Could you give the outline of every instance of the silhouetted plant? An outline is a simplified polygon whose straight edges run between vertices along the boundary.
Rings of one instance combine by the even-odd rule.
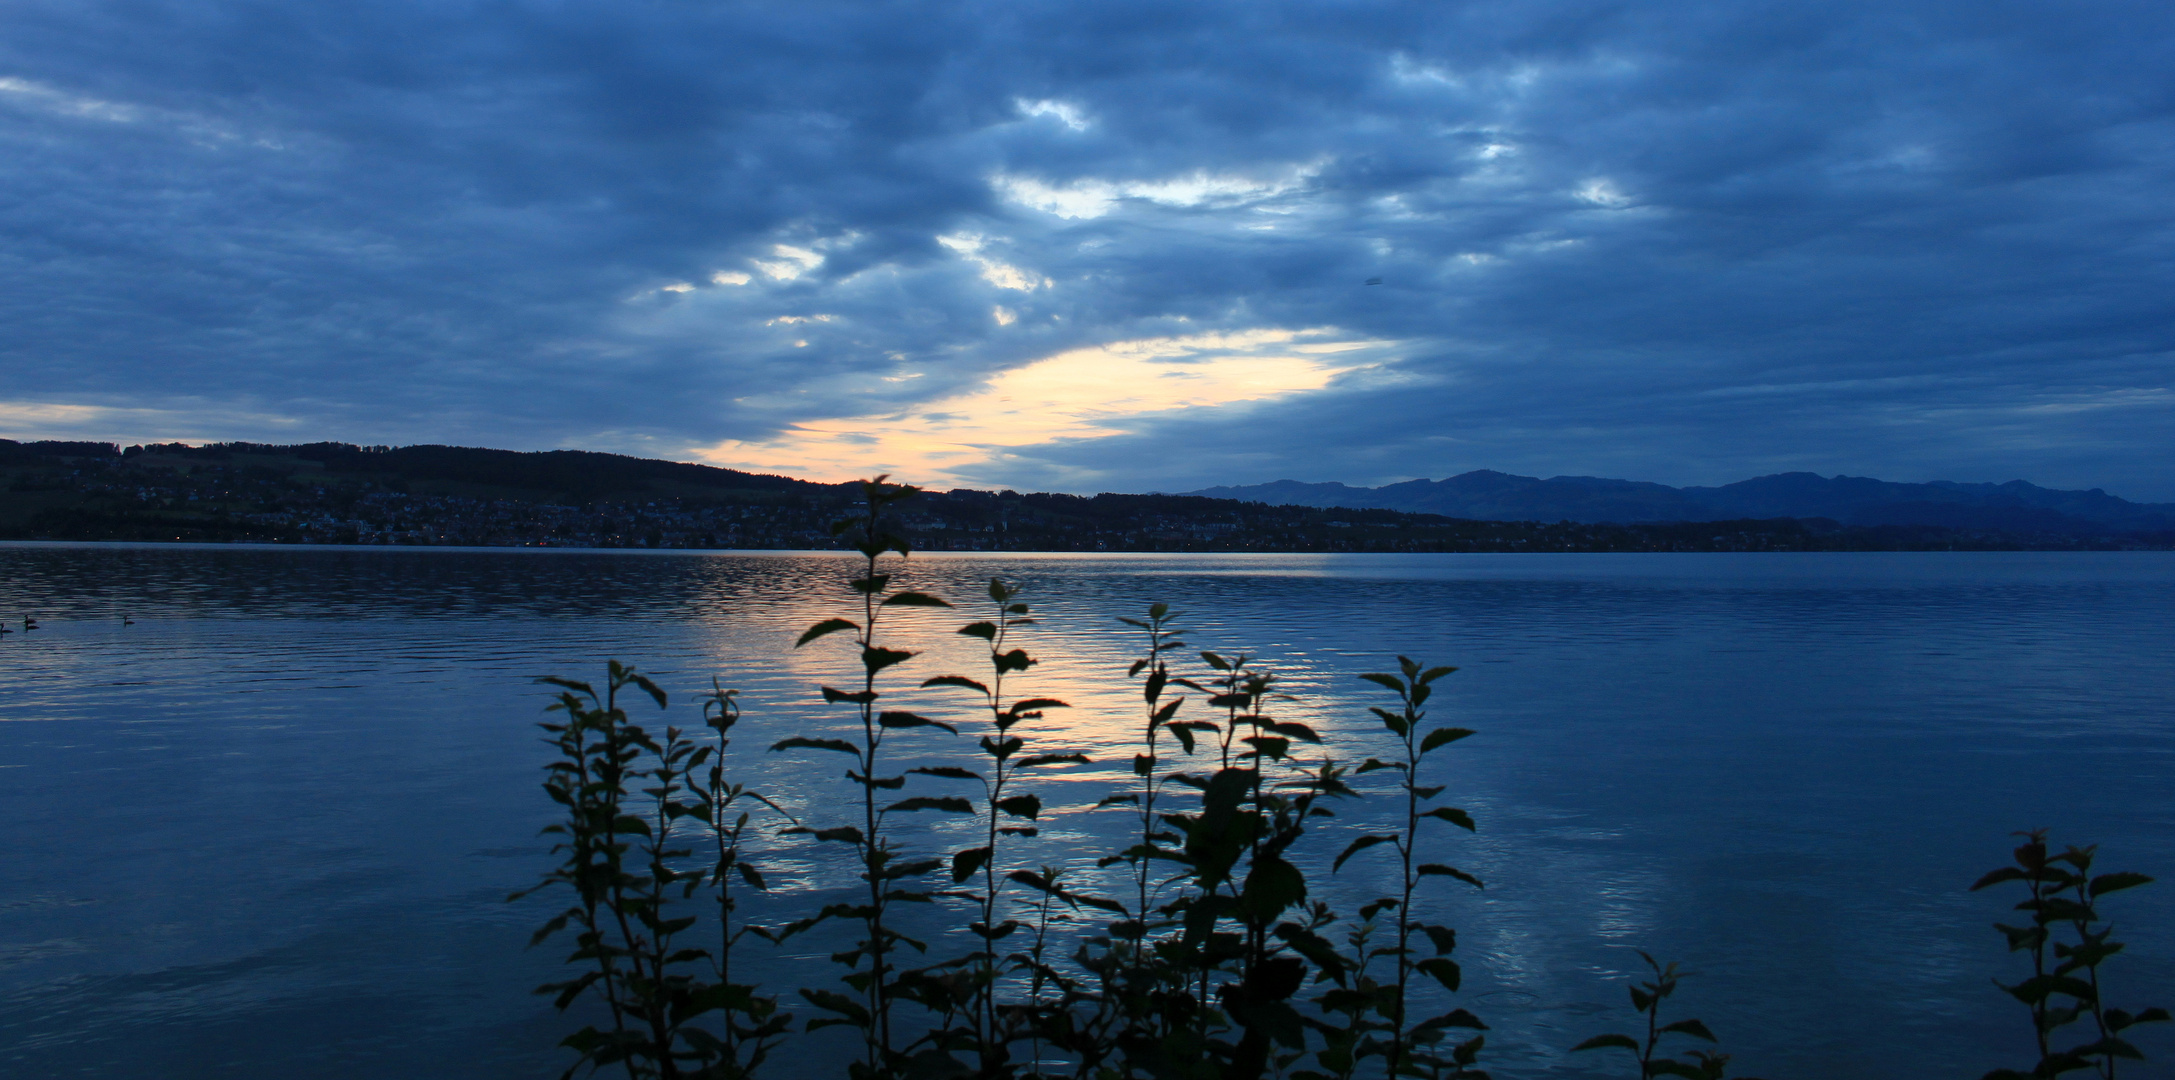
[[[1344,948],[1313,957],[1318,969],[1317,981],[1335,984],[1312,999],[1322,1015],[1304,1018],[1307,1025],[1322,1037],[1323,1045],[1314,1053],[1318,1068],[1293,1072],[1293,1080],[1351,1080],[1365,1063],[1365,1058],[1379,1054],[1382,1044],[1373,1036],[1387,1028],[1388,1003],[1395,986],[1385,986],[1372,975],[1373,962],[1395,950],[1372,945],[1379,928],[1378,916],[1390,903],[1379,899],[1362,906],[1356,923],[1348,925],[1344,934]]]
[[[1042,804],[1039,795],[1012,790],[1019,771],[1054,764],[1084,764],[1089,759],[1078,753],[1023,754],[1025,739],[1015,732],[1020,722],[1042,718],[1045,710],[1068,707],[1065,702],[1049,698],[1006,699],[1005,681],[1008,674],[1023,673],[1037,662],[1022,649],[1008,647],[1013,630],[1033,625],[1029,605],[1018,601],[1019,589],[992,578],[987,593],[995,608],[992,619],[967,624],[957,632],[987,642],[991,671],[987,682],[955,674],[925,680],[923,688],[946,687],[967,689],[980,695],[993,731],[978,740],[986,760],[982,772],[956,767],[919,768],[908,771],[934,777],[977,781],[983,786],[983,844],[953,854],[949,867],[954,885],[965,885],[979,877],[979,888],[960,895],[977,905],[979,918],[968,927],[981,943],[973,955],[948,965],[966,976],[964,987],[970,994],[970,1029],[960,1032],[938,1031],[937,1048],[946,1052],[965,1050],[976,1054],[982,1075],[997,1076],[1009,1070],[1009,1044],[1024,1032],[1033,1008],[1001,1010],[996,994],[1000,971],[996,946],[1022,926],[1014,919],[999,920],[1004,886],[1013,879],[998,857],[1001,839],[1035,837]],[[1042,979],[1041,938],[1047,934],[1048,903],[1060,894],[1045,888],[1042,924],[1028,973],[1031,980]],[[1055,882],[1047,873],[1035,880]]]
[[[909,553],[908,542],[886,528],[885,508],[918,492],[916,487],[886,483],[885,475],[862,483],[864,513],[834,524],[833,534],[853,534],[854,548],[864,559],[864,572],[849,583],[859,598],[861,620],[828,617],[812,626],[796,641],[797,648],[838,632],[851,632],[861,663],[859,690],[820,686],[824,701],[854,706],[861,729],[861,742],[793,736],[773,744],[772,751],[802,748],[844,753],[855,761],[846,776],[859,790],[862,811],[860,824],[819,828],[797,826],[788,830],[853,848],[867,892],[863,903],[828,905],[812,917],[789,924],[782,933],[798,935],[833,917],[860,921],[865,935],[854,947],[831,956],[849,971],[841,980],[862,995],[860,1000],[828,990],[802,988],[803,998],[833,1015],[808,1021],[807,1030],[842,1024],[860,1029],[864,1044],[863,1060],[853,1067],[854,1077],[892,1076],[905,1062],[892,1030],[892,1006],[900,986],[892,954],[902,944],[926,952],[926,943],[902,935],[886,919],[894,902],[930,902],[933,893],[901,886],[944,865],[940,859],[903,859],[882,830],[888,814],[929,810],[973,814],[974,806],[956,796],[908,797],[882,806],[880,793],[903,789],[907,775],[880,776],[881,753],[889,731],[930,726],[956,734],[955,727],[902,710],[878,710],[878,676],[917,654],[885,646],[878,637],[880,615],[891,607],[950,607],[947,602],[922,592],[890,589],[891,575],[877,572],[885,552]]]
[[[768,797],[728,778],[725,765],[730,730],[741,718],[736,691],[723,688],[713,678],[713,690],[703,703],[705,724],[715,733],[714,745],[698,749],[689,764],[692,769],[711,758],[702,799],[681,811],[709,825],[716,854],[707,876],[715,894],[720,944],[714,960],[717,981],[708,998],[722,1014],[722,1034],[714,1037],[701,1028],[690,1028],[684,1035],[691,1043],[716,1055],[719,1077],[746,1077],[763,1064],[788,1029],[793,1015],[779,1011],[776,998],[759,994],[757,985],[732,982],[732,957],[740,941],[750,935],[775,944],[776,934],[757,924],[734,925],[738,902],[732,891],[735,877],[751,888],[766,892],[769,886],[760,870],[742,851],[742,841],[753,815],[737,807],[745,801],[759,804],[796,826],[797,820]]]
[[[1660,1020],[1661,1003],[1671,996],[1686,973],[1679,973],[1677,963],[1660,964],[1642,950],[1638,954],[1654,972],[1655,980],[1631,986],[1629,992],[1634,1008],[1646,1018],[1645,1040],[1623,1034],[1607,1034],[1593,1037],[1573,1047],[1573,1052],[1612,1048],[1627,1050],[1637,1058],[1639,1080],[1662,1076],[1684,1077],[1690,1080],[1720,1080],[1725,1077],[1730,1055],[1696,1049],[1681,1059],[1660,1054],[1659,1045],[1664,1035],[1680,1035],[1717,1043],[1717,1039],[1701,1020],[1687,1019],[1664,1024]]]
[[[1986,1074],[1985,1080],[2028,1080],[2083,1070],[2113,1080],[2119,1059],[2142,1060],[2144,1055],[2121,1035],[2136,1024],[2168,1021],[2171,1015],[2164,1008],[2147,1008],[2135,1013],[2105,1007],[2100,969],[2103,963],[2123,949],[2097,911],[2098,900],[2107,894],[2152,882],[2143,874],[2120,872],[2092,875],[2095,844],[2049,856],[2045,829],[2016,833],[2026,841],[2013,851],[2014,865],[1992,870],[1971,887],[1974,891],[2014,880],[2025,883],[2029,895],[2014,908],[2031,916],[2030,925],[2021,928],[1997,923],[2011,950],[2031,953],[2033,976],[2013,985],[1995,984],[2030,1008],[2039,1059],[2030,1072],[2001,1069]],[[2091,1041],[2057,1051],[2052,1041],[2059,1030],[2086,1018],[2092,1022]],[[2054,930],[2067,927],[2074,940],[2056,941]],[[2050,948],[2055,965],[2048,967]]]
[[[1445,876],[1482,889],[1479,878],[1444,863],[1418,862],[1422,822],[1444,822],[1473,832],[1477,827],[1466,810],[1445,806],[1422,808],[1441,794],[1445,786],[1419,783],[1424,756],[1475,733],[1462,727],[1437,727],[1422,733],[1433,682],[1455,671],[1454,667],[1427,667],[1400,655],[1400,674],[1371,673],[1361,676],[1399,695],[1399,711],[1370,706],[1370,710],[1398,740],[1403,754],[1399,760],[1367,759],[1353,775],[1389,769],[1400,774],[1399,789],[1404,795],[1403,827],[1399,832],[1362,835],[1351,842],[1332,864],[1333,872],[1361,850],[1388,844],[1400,859],[1400,893],[1378,899],[1361,912],[1363,921],[1384,910],[1396,913],[1394,943],[1378,953],[1395,958],[1395,982],[1376,987],[1377,1011],[1386,1023],[1383,1039],[1361,1038],[1351,1050],[1356,1056],[1382,1055],[1389,1077],[1414,1074],[1413,1066],[1457,1077],[1485,1077],[1475,1066],[1486,1036],[1476,1035],[1451,1048],[1447,1060],[1433,1049],[1450,1029],[1486,1030],[1486,1024],[1461,1007],[1408,1026],[1412,976],[1427,976],[1453,994],[1461,986],[1462,970],[1450,956],[1457,942],[1454,929],[1416,919],[1412,899],[1423,878]],[[1427,959],[1413,958],[1413,934],[1426,936],[1434,954]],[[1361,956],[1362,967],[1374,954]]]
[[[733,779],[725,757],[741,715],[736,693],[715,682],[703,706],[707,742],[668,726],[658,738],[627,719],[622,690],[668,702],[653,681],[614,661],[601,688],[557,677],[545,788],[566,815],[549,829],[560,863],[532,890],[565,885],[575,896],[533,939],[572,931],[574,977],[544,987],[561,1009],[594,999],[601,1017],[565,1039],[580,1069],[623,1068],[631,1080],[739,1080],[776,1057],[793,1021],[734,961],[749,937],[774,943],[835,921],[858,927],[853,947],[831,954],[848,991],[798,989],[821,1012],[802,1032],[840,1025],[858,1032],[862,1052],[846,1071],[858,1080],[1042,1080],[1065,1073],[1077,1080],[1347,1080],[1362,1075],[1478,1079],[1486,1025],[1462,1007],[1414,1020],[1427,982],[1457,994],[1456,931],[1423,913],[1428,878],[1479,879],[1431,856],[1427,822],[1476,828],[1424,769],[1429,756],[1473,732],[1426,724],[1434,684],[1455,670],[1399,658],[1399,673],[1362,676],[1398,695],[1397,708],[1370,707],[1399,748],[1346,773],[1310,728],[1271,716],[1278,683],[1249,656],[1200,652],[1209,673],[1192,679],[1172,671],[1172,651],[1186,649],[1167,604],[1124,622],[1144,633],[1145,652],[1127,669],[1143,708],[1131,783],[1098,804],[1132,811],[1123,849],[1100,860],[1131,895],[1117,900],[1078,890],[1059,867],[1031,862],[1048,804],[1021,786],[1020,770],[1087,761],[1079,753],[1030,751],[1028,724],[1064,702],[1015,695],[1010,680],[1037,665],[1013,636],[1034,622],[1016,587],[991,580],[992,616],[958,630],[987,644],[988,675],[927,678],[921,688],[971,691],[989,718],[978,761],[885,771],[887,741],[901,729],[957,726],[880,704],[882,674],[916,656],[878,633],[891,607],[950,607],[929,594],[895,588],[881,560],[908,547],[886,528],[886,509],[915,490],[878,479],[862,484],[864,513],[838,526],[859,552],[856,618],[825,618],[800,635],[795,648],[848,633],[860,658],[859,684],[820,688],[824,701],[853,708],[859,740],[792,736],[771,747],[847,754],[858,804],[855,823],[808,826]],[[1974,886],[2024,881],[2029,927],[2002,927],[2012,949],[2032,954],[2032,977],[2004,989],[2030,1007],[2041,1058],[2031,1073],[1996,1071],[1988,1080],[2082,1072],[2114,1080],[2118,1060],[2140,1056],[2123,1033],[2169,1013],[2103,1008],[2103,963],[2122,949],[2096,910],[2103,895],[2149,882],[2142,874],[2092,874],[2094,848],[2048,853],[2043,833],[2030,833],[2008,866]],[[1394,772],[1403,813],[1397,828],[1355,837],[1330,863],[1331,872],[1373,847],[1397,853],[1398,885],[1345,920],[1312,893],[1298,846],[1311,825],[1354,792],[1349,777]],[[740,918],[742,890],[768,887],[746,848],[769,812],[792,834],[850,849],[861,883],[854,896],[774,930]],[[1573,1049],[1622,1049],[1650,1077],[1724,1078],[1729,1057],[1711,1049],[1677,1053],[1668,1039],[1715,1040],[1701,1021],[1661,1019],[1683,973],[1640,952],[1654,976],[1629,990],[1646,1032],[1597,1036]],[[895,904],[965,903],[972,949],[916,967],[900,963],[901,950],[927,951],[896,926]],[[975,839],[946,857],[908,857],[885,831],[889,815],[929,810],[975,816]],[[927,780],[980,784],[979,799],[906,793]],[[2094,1029],[2084,1043],[2056,1050],[2052,1037],[2080,1022]],[[1181,688],[1204,696],[1213,714],[1181,718]],[[948,868],[950,890],[916,884]],[[1110,917],[1090,927],[1085,909]]]
[[[675,868],[693,853],[675,838],[675,822],[690,816],[713,824],[714,796],[688,803],[689,776],[715,748],[697,747],[671,726],[661,743],[630,721],[618,704],[621,691],[634,686],[665,708],[667,697],[650,679],[613,660],[602,696],[588,683],[555,677],[540,680],[561,689],[550,710],[565,715],[564,723],[543,723],[560,757],[547,766],[546,791],[566,809],[566,819],[545,829],[565,859],[538,884],[515,898],[558,884],[573,888],[577,900],[535,933],[532,946],[573,925],[577,944],[568,961],[586,968],[577,978],[541,987],[563,1011],[592,990],[602,998],[613,1025],[608,1031],[589,1024],[562,1041],[579,1055],[567,1076],[586,1066],[623,1065],[630,1077],[740,1077],[758,1062],[783,1026],[774,1020],[775,1003],[754,996],[752,988],[701,978],[702,960],[725,965],[732,939],[719,954],[679,945],[679,937],[699,920],[668,911],[675,899],[687,900],[713,871]],[[724,1037],[697,1027],[693,1021],[718,1008],[726,1011]],[[732,717],[730,692],[718,690],[727,718],[705,711],[720,736]],[[646,780],[647,805],[630,804],[630,786]],[[737,830],[729,844],[737,856]]]

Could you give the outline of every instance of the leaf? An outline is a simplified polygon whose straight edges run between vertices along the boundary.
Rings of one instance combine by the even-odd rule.
[[[905,661],[917,654],[909,651],[895,650],[872,646],[863,648],[862,658],[865,668],[872,674]]]
[[[1200,655],[1203,661],[1213,669],[1219,671],[1230,671],[1232,666],[1216,653],[1208,651],[1201,651]]]
[[[915,591],[901,591],[885,599],[881,606],[952,607],[950,603],[932,595]]]
[[[870,704],[877,699],[878,694],[873,691],[850,692],[838,690],[829,686],[820,686],[821,693],[826,703]]]
[[[938,767],[920,767],[909,769],[908,773],[950,779],[977,780],[984,779],[977,773],[960,767],[940,766]]]
[[[968,689],[987,695],[989,691],[987,686],[980,682],[963,676],[947,675],[925,680],[921,685],[922,689],[947,686]]]
[[[1294,722],[1285,723],[1269,723],[1263,726],[1275,734],[1318,745],[1322,739],[1307,725]]]
[[[1358,676],[1363,679],[1380,685],[1398,694],[1402,698],[1407,694],[1407,688],[1404,682],[1395,676],[1378,673],[1369,673]]]
[[[852,826],[818,829],[796,826],[780,830],[780,835],[804,834],[813,836],[818,842],[845,842],[859,845],[863,839],[859,829]]]
[[[1484,888],[1484,884],[1479,879],[1453,867],[1441,864],[1424,864],[1416,869],[1419,876],[1448,876],[1468,883],[1478,888]]]
[[[1662,1026],[1659,1031],[1665,1033],[1680,1033],[1690,1035],[1716,1044],[1718,1040],[1702,1022],[1696,1019],[1687,1019]]]
[[[1239,901],[1253,926],[1267,925],[1287,908],[1304,902],[1307,893],[1306,882],[1302,873],[1288,861],[1264,854],[1255,859],[1244,880]]]
[[[911,812],[926,809],[971,814],[975,812],[974,808],[966,799],[955,797],[915,797],[902,800],[885,808],[886,812]]]
[[[2026,876],[2023,870],[2016,867],[2004,867],[1986,874],[1970,887],[1970,891],[1976,891],[2003,882],[2022,879]]]
[[[1007,814],[1032,820],[1036,818],[1041,807],[1039,797],[1031,794],[1000,799],[995,803],[996,807]]]
[[[1426,1021],[1425,1026],[1441,1028],[1454,1027],[1481,1030],[1488,1030],[1487,1026],[1475,1015],[1467,1010],[1460,1008]]]
[[[1053,708],[1068,708],[1068,704],[1060,700],[1048,698],[1030,698],[1014,703],[1006,710],[1008,714],[1018,716]]]
[[[881,727],[897,729],[921,727],[932,727],[939,728],[956,735],[957,729],[949,724],[929,719],[916,714],[900,711],[886,711],[879,715],[878,720]]]
[[[1475,824],[1467,812],[1461,809],[1446,807],[1439,807],[1430,810],[1419,816],[1423,817],[1439,819],[1464,828],[1470,831],[1477,831]]]
[[[2151,883],[2154,879],[2142,874],[2127,872],[2118,872],[2098,876],[2092,879],[2089,885],[2090,894],[2094,899],[2107,893]]]
[[[832,991],[803,988],[798,991],[808,1002],[819,1008],[842,1015],[850,1022],[860,1026],[867,1026],[869,1022],[869,1013],[861,1004],[846,996]]]
[[[1618,1048],[1628,1050],[1636,1054],[1641,1050],[1640,1044],[1630,1036],[1619,1034],[1605,1034],[1588,1039],[1572,1048],[1573,1052],[1604,1048]]]
[[[1441,746],[1474,735],[1472,730],[1461,728],[1438,728],[1429,732],[1422,741],[1420,749],[1423,754],[1431,751]]]
[[[1051,764],[1086,764],[1090,761],[1085,755],[1077,753],[1036,755],[1024,758],[1014,764],[1014,769]]]
[[[802,737],[792,737],[775,743],[771,748],[772,752],[796,748],[809,748],[853,754],[858,757],[860,748],[841,740],[831,739],[817,739]]]
[[[951,864],[951,874],[955,884],[963,883],[988,862],[993,854],[992,848],[986,846],[957,852],[953,857]]]
[[[1435,957],[1413,963],[1413,969],[1434,979],[1447,990],[1454,992],[1458,990],[1461,982],[1461,970],[1455,962],[1445,957]]]
[[[993,622],[983,621],[969,624],[960,628],[957,633],[961,635],[974,637],[993,642],[998,632],[998,628]]]
[[[757,869],[749,863],[739,861],[735,866],[742,878],[752,887],[758,890],[767,891],[768,887],[766,881]]]
[[[1389,769],[1404,770],[1407,766],[1403,763],[1385,762],[1374,758],[1370,758],[1355,770],[1353,775],[1358,775],[1382,769]]]
[[[803,633],[797,641],[795,647],[801,647],[812,641],[834,632],[860,629],[858,624],[845,619],[831,618],[819,622]]]
[[[1439,666],[1425,671],[1418,676],[1416,681],[1422,684],[1430,683],[1459,669],[1453,666]]]
[[[1451,928],[1427,924],[1416,924],[1415,928],[1421,930],[1429,939],[1437,955],[1444,955],[1454,951],[1456,942],[1455,931]]]
[[[1343,863],[1359,852],[1382,843],[1395,843],[1401,837],[1385,834],[1372,834],[1358,837],[1333,861],[1333,873],[1340,869]]]

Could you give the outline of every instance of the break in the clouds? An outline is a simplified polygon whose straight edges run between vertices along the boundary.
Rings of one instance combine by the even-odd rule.
[[[1716,483],[1783,469],[2096,487],[2135,498],[2174,499],[2175,10],[2154,3],[1036,3],[725,3],[690,0],[296,3],[22,0],[0,8],[0,434],[36,438],[338,440],[610,449],[836,477],[886,469],[941,483],[1117,491],[1289,479],[1372,483],[1481,468]]]

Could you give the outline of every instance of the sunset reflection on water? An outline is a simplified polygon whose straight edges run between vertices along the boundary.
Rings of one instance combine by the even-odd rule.
[[[1988,925],[2002,906],[1964,888],[2003,857],[2009,829],[2042,824],[2165,881],[2175,870],[2164,792],[2175,786],[2173,559],[2161,554],[1970,555],[1284,556],[915,555],[893,572],[959,608],[886,613],[883,639],[923,653],[884,676],[885,701],[962,727],[894,733],[891,766],[961,763],[987,724],[963,691],[918,687],[939,673],[985,674],[987,655],[956,627],[987,616],[989,577],[1019,584],[1039,621],[1015,642],[1043,660],[1007,690],[1069,702],[1023,732],[1034,749],[1088,754],[1031,782],[1049,808],[1019,862],[1069,865],[1084,888],[1136,823],[1126,810],[1091,807],[1128,783],[1143,707],[1125,668],[1144,642],[1116,619],[1169,601],[1192,648],[1255,655],[1293,697],[1274,711],[1315,728],[1344,762],[1387,750],[1358,672],[1390,668],[1398,652],[1460,667],[1435,703],[1437,719],[1479,730],[1441,762],[1451,802],[1474,813],[1478,835],[1445,830],[1439,856],[1487,880],[1485,893],[1441,891],[1428,913],[1459,928],[1466,1004],[1486,1018],[1497,1076],[1561,1076],[1568,1044],[1623,1024],[1619,1002],[1638,947],[1688,961],[1687,1008],[1719,1031],[1739,1062],[1764,1075],[1914,1077],[2003,1064],[2017,1020],[1987,979],[2013,973]],[[815,688],[857,681],[860,664],[843,636],[793,649],[802,628],[855,607],[846,556],[0,545],[11,604],[38,613],[43,629],[0,641],[0,812],[16,823],[15,876],[0,885],[0,1060],[13,1075],[147,1076],[218,1044],[233,1077],[414,1075],[531,1076],[553,1068],[563,1021],[525,991],[558,975],[553,952],[521,947],[545,907],[502,903],[543,869],[539,674],[597,677],[610,656],[654,674],[675,699],[659,721],[699,727],[693,703],[715,678],[742,690],[747,710],[732,751],[736,774],[812,822],[842,821],[856,811],[840,755],[764,750],[785,736],[851,734],[851,711],[822,705]],[[1387,885],[1386,866],[1360,857],[1332,876],[1326,858],[1391,811],[1379,774],[1299,849],[1319,896],[1346,912]],[[755,916],[793,918],[854,883],[841,853],[775,837],[761,856],[777,888]],[[2175,985],[2175,895],[2148,888],[2124,894],[2125,986]],[[833,940],[810,937],[756,964],[775,987],[828,979]],[[899,814],[899,843],[934,853],[965,846],[968,821]],[[956,912],[935,906],[914,925],[941,950],[963,935]],[[1846,995],[1882,1024],[1837,1035],[1831,1004]]]

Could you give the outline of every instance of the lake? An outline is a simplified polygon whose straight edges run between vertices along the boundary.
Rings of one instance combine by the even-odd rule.
[[[1442,683],[1432,716],[1480,732],[1431,762],[1481,828],[1440,838],[1439,856],[1487,880],[1485,892],[1437,890],[1430,915],[1459,928],[1465,1004],[1492,1025],[1486,1063],[1501,1077],[1624,1076],[1624,1061],[1565,1052],[1588,1035],[1634,1027],[1623,989],[1643,949],[1693,969],[1677,1000],[1715,1030],[1741,1073],[1778,1079],[1967,1077],[2029,1063],[2025,1011],[1989,983],[2022,971],[1991,927],[2014,899],[1966,889],[2007,857],[2011,830],[2049,826],[2058,842],[2101,843],[2101,866],[2161,877],[2106,904],[2130,949],[2106,968],[2112,1003],[2175,1005],[2175,553],[1821,553],[1641,555],[915,555],[901,572],[910,584],[971,606],[992,574],[1022,584],[1041,621],[1021,644],[1043,659],[1019,688],[1071,701],[1032,737],[1095,759],[1043,783],[1048,828],[1031,860],[1085,864],[1118,846],[1125,811],[1086,809],[1126,775],[1140,705],[1123,669],[1138,643],[1115,618],[1169,601],[1194,647],[1256,655],[1295,697],[1278,715],[1314,725],[1341,760],[1387,752],[1388,737],[1364,710],[1386,696],[1356,674],[1394,668],[1396,653],[1462,668]],[[848,606],[848,560],[830,555],[0,544],[0,722],[0,851],[0,1073],[26,1077],[538,1077],[558,1075],[569,1022],[529,989],[560,974],[561,947],[524,948],[551,902],[505,900],[548,868],[539,675],[600,678],[606,657],[638,665],[674,695],[663,720],[700,728],[695,699],[713,678],[742,690],[748,711],[734,747],[748,780],[818,822],[851,797],[832,762],[760,751],[775,739],[842,727],[814,687],[849,677],[844,640],[792,650],[797,631]],[[778,888],[764,913],[788,918],[846,886],[851,872],[832,852],[780,838],[766,859]],[[901,620],[913,678],[979,669],[956,628],[973,607]],[[755,959],[775,990],[830,978],[825,940]],[[1380,889],[1387,860],[1317,880],[1343,911]],[[2152,1061],[2123,1076],[2175,1077],[2175,1031],[2137,1034]],[[968,741],[917,731],[909,744],[928,762],[958,760]],[[1356,831],[1391,808],[1382,796],[1343,807],[1329,834]],[[903,834],[922,851],[964,846],[940,822]],[[971,718],[946,691],[913,691],[919,711]],[[836,1030],[809,1037],[811,1062],[839,1052]],[[1317,863],[1343,843],[1327,834],[1306,839]],[[928,930],[957,938],[956,915],[934,912]]]

